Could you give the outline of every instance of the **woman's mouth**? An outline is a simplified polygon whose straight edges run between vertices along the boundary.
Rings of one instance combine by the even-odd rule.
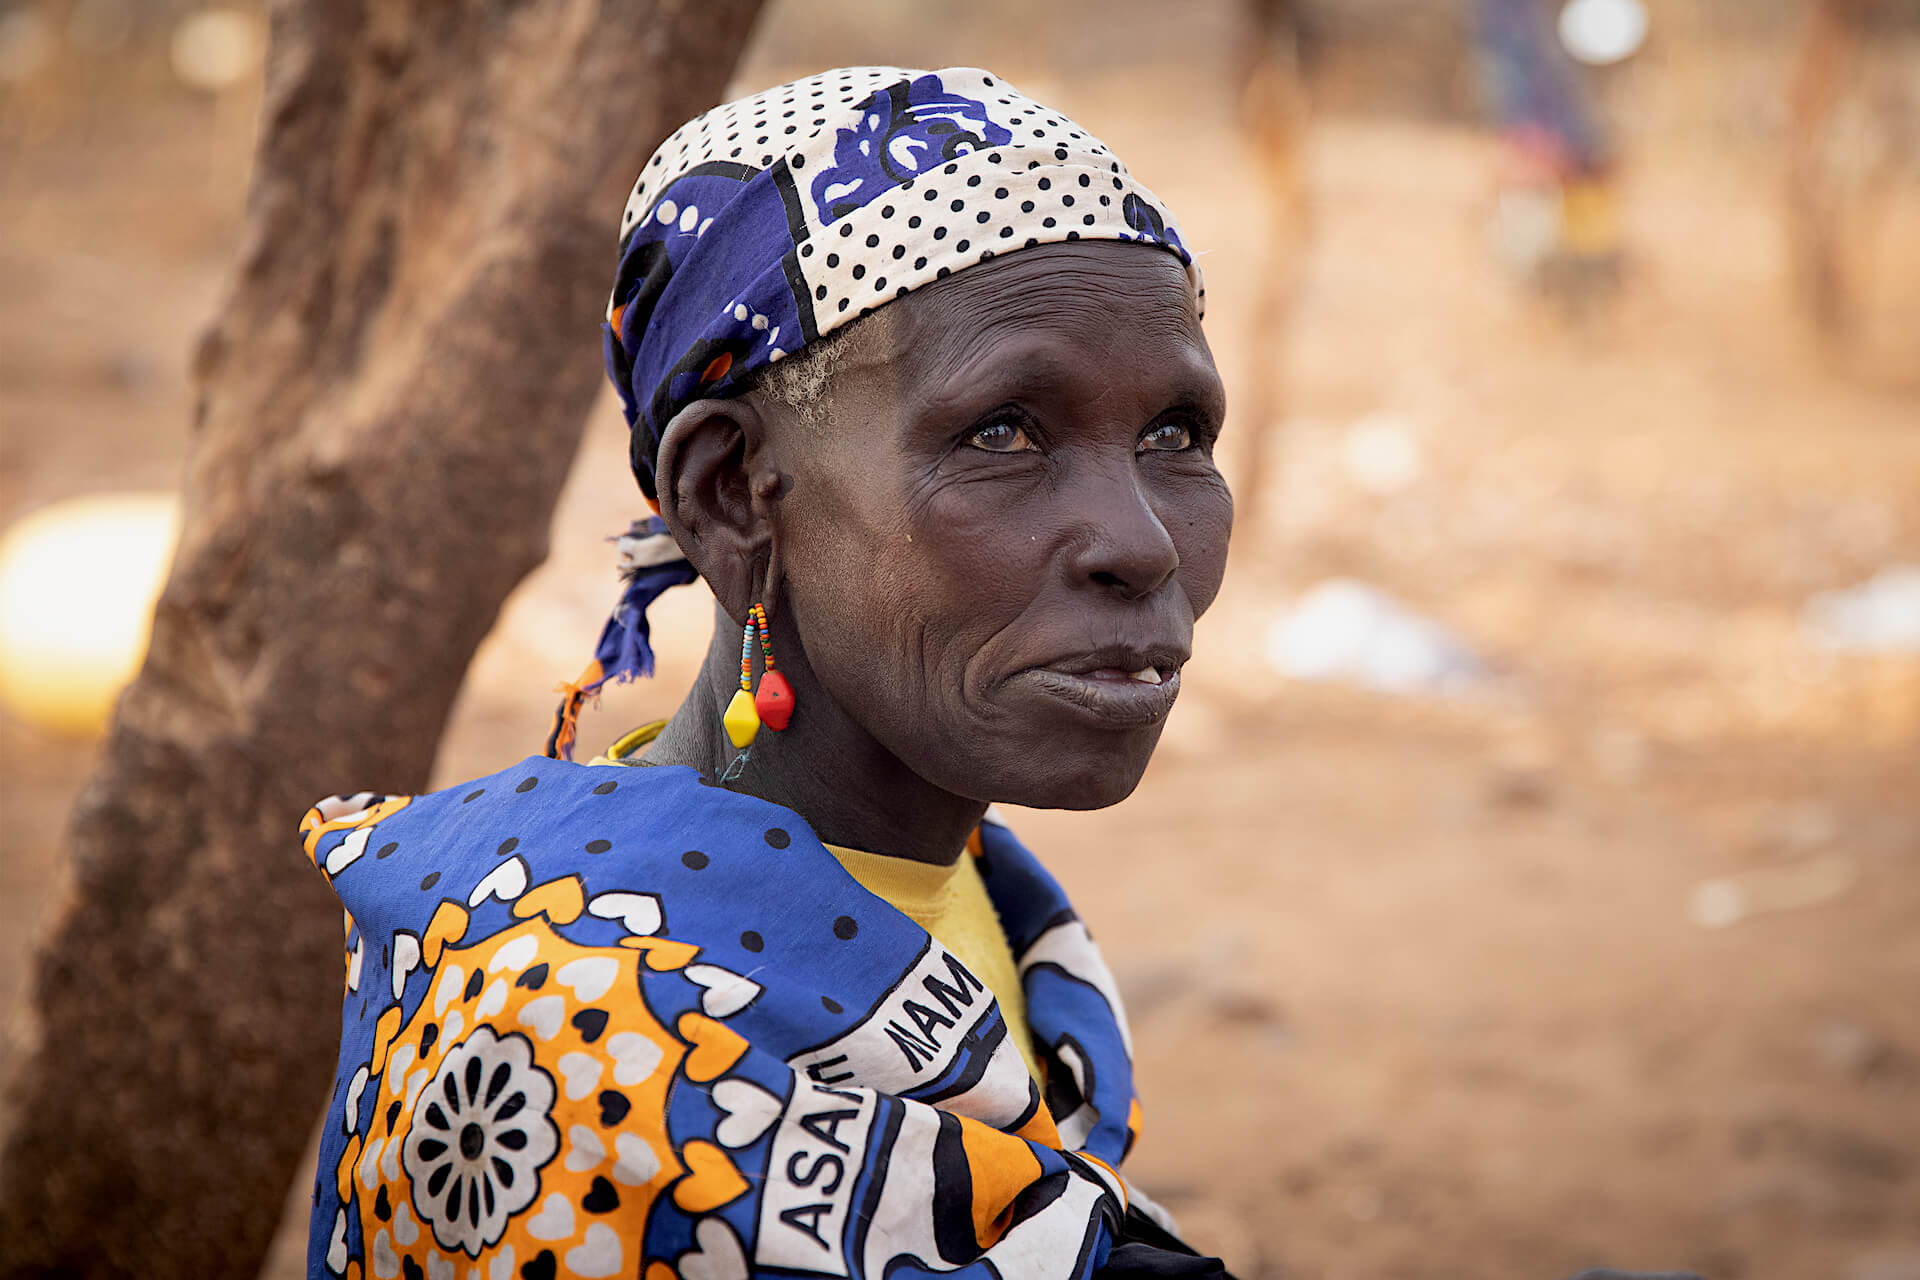
[[[1030,668],[1017,678],[1043,695],[1068,704],[1111,728],[1139,728],[1163,722],[1177,698],[1180,678],[1178,666],[1148,664],[1133,670],[1115,666],[1094,667],[1083,671],[1070,671],[1052,667]]]
[[[1164,682],[1157,667],[1149,665],[1136,671],[1130,672],[1122,672],[1114,668],[1101,668],[1083,674],[1089,678],[1098,679],[1125,679],[1156,686]]]

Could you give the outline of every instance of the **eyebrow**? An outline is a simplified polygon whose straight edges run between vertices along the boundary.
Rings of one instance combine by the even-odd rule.
[[[990,408],[993,401],[1062,398],[1062,388],[1073,388],[1065,394],[1081,401],[1090,398],[1080,393],[1083,388],[1100,388],[1104,382],[1100,369],[1070,357],[1055,340],[1024,341],[1013,334],[999,341],[986,343],[965,354],[920,390],[921,412],[939,418]],[[1169,375],[1160,386],[1165,403],[1152,412],[1184,408],[1216,411],[1223,397],[1216,375],[1210,375],[1195,359],[1177,358],[1164,362]],[[983,393],[981,386],[991,383],[992,391]]]

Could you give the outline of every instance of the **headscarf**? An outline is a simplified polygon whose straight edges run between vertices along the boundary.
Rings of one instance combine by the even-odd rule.
[[[995,75],[971,67],[926,71],[860,66],[824,72],[716,108],[681,127],[654,152],[632,190],[622,216],[619,265],[602,332],[606,365],[630,428],[632,468],[649,505],[658,511],[656,464],[662,432],[677,412],[697,399],[737,394],[750,376],[910,291],[1013,250],[1076,240],[1132,241],[1171,250],[1185,264],[1198,306],[1205,307],[1202,277],[1171,215],[1100,141],[1063,114],[1030,99]],[[695,577],[657,519],[637,524],[622,541],[623,561],[640,561],[583,677],[566,686],[547,754],[569,757],[578,710],[603,684],[651,671],[644,607],[667,586]]]

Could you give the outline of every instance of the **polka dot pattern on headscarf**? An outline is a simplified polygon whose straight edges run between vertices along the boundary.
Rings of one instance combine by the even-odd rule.
[[[620,268],[608,306],[605,347],[608,368],[634,435],[633,469],[649,499],[655,495],[654,462],[661,432],[678,410],[698,398],[733,394],[746,376],[918,287],[1017,249],[1084,239],[1139,242],[1172,251],[1186,264],[1197,302],[1205,306],[1201,276],[1171,216],[1103,144],[1063,114],[1036,103],[990,73],[965,67],[928,73],[885,66],[833,70],[719,107],[675,131],[646,164],[623,211]]]

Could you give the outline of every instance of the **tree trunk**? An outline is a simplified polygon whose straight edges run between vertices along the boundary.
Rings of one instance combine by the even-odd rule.
[[[758,0],[359,0],[286,0],[276,6],[257,166],[234,282],[196,355],[197,405],[180,548],[155,619],[150,657],[120,707],[100,764],[73,815],[73,890],[38,963],[33,1040],[13,1085],[0,1185],[0,1273],[250,1278],[258,1268],[333,1069],[342,971],[339,906],[299,857],[295,828],[305,807],[325,791],[421,789],[466,665],[508,591],[544,556],[548,521],[599,381],[597,324],[611,276],[620,199],[654,144],[721,94],[759,6]]]

